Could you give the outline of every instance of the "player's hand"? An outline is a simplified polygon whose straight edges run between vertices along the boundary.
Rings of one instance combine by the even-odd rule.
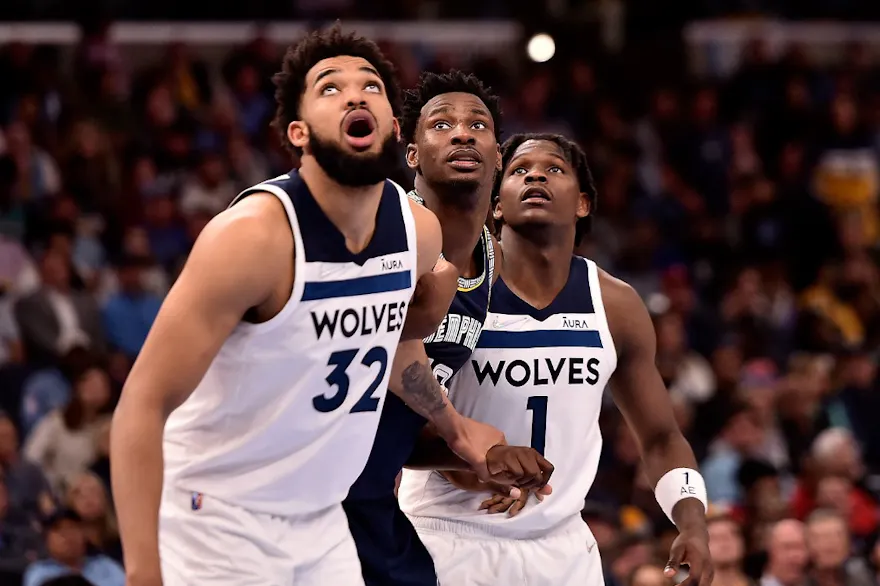
[[[487,510],[487,513],[492,514],[507,512],[512,517],[517,515],[527,503],[530,495],[534,494],[536,498],[539,502],[543,501],[544,497],[552,493],[552,488],[549,484],[534,491],[526,490],[522,490],[520,496],[517,498],[512,497],[503,492],[495,495],[483,501],[478,510]]]
[[[458,269],[445,259],[440,258],[432,271],[423,275],[417,282],[412,300],[407,311],[407,316],[401,336],[401,340],[423,339],[434,333],[446,315],[453,298],[457,290],[458,278]]]
[[[505,485],[513,485],[525,490],[542,488],[546,486],[554,470],[554,466],[535,450],[529,447],[502,445],[496,445],[489,449],[486,455],[487,468],[493,482]]]
[[[494,479],[487,464],[487,453],[494,447],[500,445],[506,445],[504,434],[499,430],[492,426],[466,417],[462,417],[455,436],[450,438],[444,438],[451,449],[461,458],[470,465],[480,481],[487,482]]]
[[[691,528],[683,528],[671,546],[669,559],[664,570],[664,575],[670,579],[676,579],[679,572],[684,569],[687,573],[687,577],[679,583],[685,586],[710,586],[713,582],[714,568],[709,551],[708,539],[708,532],[704,524],[699,524]],[[681,568],[682,565],[687,565],[687,569]]]

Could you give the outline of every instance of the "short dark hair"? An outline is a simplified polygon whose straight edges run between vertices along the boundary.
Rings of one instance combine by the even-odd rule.
[[[501,140],[501,118],[502,114],[500,97],[492,92],[492,88],[488,87],[477,77],[473,74],[467,74],[459,70],[452,70],[447,73],[441,74],[426,72],[422,74],[416,87],[405,92],[402,112],[400,120],[402,138],[407,144],[415,141],[415,135],[422,109],[427,102],[439,95],[456,92],[471,94],[480,99],[487,107],[494,123],[496,140]]]
[[[301,102],[305,89],[305,77],[309,70],[321,60],[341,56],[349,56],[363,58],[376,68],[385,86],[385,92],[396,116],[400,111],[400,102],[401,90],[392,63],[385,57],[376,43],[355,33],[343,33],[338,21],[332,28],[322,31],[314,31],[298,43],[289,48],[283,60],[282,70],[274,75],[272,80],[276,88],[275,92],[276,110],[273,124],[286,148],[300,156],[303,150],[291,145],[287,137],[287,128],[291,122],[298,119]]]
[[[597,207],[598,194],[593,177],[585,152],[577,143],[560,134],[546,133],[520,133],[512,136],[504,142],[501,148],[502,158],[502,172],[498,174],[493,200],[497,200],[500,192],[500,186],[506,169],[518,148],[524,143],[531,140],[552,142],[559,146],[565,158],[574,167],[580,190],[587,195],[590,208],[588,216],[578,219],[576,226],[576,234],[575,243],[579,243],[585,234],[589,233],[593,215]]]

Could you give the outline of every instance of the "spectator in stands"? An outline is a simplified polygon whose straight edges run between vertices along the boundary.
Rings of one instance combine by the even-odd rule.
[[[55,409],[63,407],[69,402],[71,394],[71,380],[93,360],[93,355],[83,347],[75,347],[65,354],[61,360],[59,366],[50,366],[33,372],[26,380],[22,387],[19,414],[19,424],[23,437],[27,438],[33,427],[49,413]]]
[[[664,575],[662,566],[652,563],[646,563],[638,566],[632,571],[629,578],[626,583],[627,586],[666,586],[668,580]]]
[[[50,486],[42,470],[34,463],[22,458],[19,452],[19,442],[18,433],[12,420],[6,413],[0,413],[0,468],[2,472],[4,495],[10,507],[20,513],[31,522],[38,520],[53,512],[55,507]]]
[[[201,156],[195,173],[185,180],[181,190],[180,208],[182,215],[187,216],[199,211],[206,211],[214,215],[226,208],[237,193],[237,189],[229,177],[228,166],[218,152],[204,152]]]
[[[6,136],[8,153],[16,164],[18,181],[15,193],[17,198],[25,202],[38,202],[52,196],[60,191],[61,185],[61,176],[55,160],[46,152],[32,142],[30,132],[24,123],[16,121],[6,127]]]
[[[811,578],[814,583],[819,585],[833,583],[848,586],[873,586],[873,578],[864,560],[851,556],[851,543],[846,519],[834,510],[818,509],[811,514],[807,521],[807,543],[812,563]]]
[[[736,476],[742,460],[753,454],[764,441],[764,429],[756,411],[749,404],[741,403],[731,407],[726,422],[722,428],[718,438],[710,448],[710,454],[702,464],[701,468],[706,480],[708,495],[711,502],[731,506],[741,502],[742,495]]]
[[[105,412],[111,401],[110,381],[106,371],[97,361],[84,366],[73,377],[73,391],[71,399],[64,408],[53,411],[37,424],[27,441],[24,450],[25,457],[42,467],[53,487],[59,494],[63,494],[65,487],[80,473],[86,470],[95,461],[97,436],[106,417]]]
[[[79,574],[96,586],[125,586],[125,574],[123,568],[115,561],[103,555],[89,555],[87,551],[87,542],[80,517],[74,512],[69,510],[61,510],[45,522],[45,542],[49,558],[31,563],[24,574],[23,586],[43,586],[48,580],[66,575]]]
[[[731,517],[719,516],[709,519],[708,525],[710,554],[715,567],[715,576],[711,586],[752,586],[752,582],[745,573],[743,567],[745,552],[743,537],[740,527]]]
[[[617,586],[623,586],[627,584],[634,571],[639,567],[651,563],[653,556],[652,542],[647,536],[634,533],[626,533],[621,535],[613,554],[613,559],[609,565],[610,572],[606,576],[606,584]]]
[[[807,550],[805,528],[801,522],[791,519],[786,519],[775,524],[769,533],[767,546],[768,560],[759,586],[806,586],[807,582],[806,570],[809,560],[809,554]]]
[[[149,259],[126,255],[117,263],[116,274],[120,290],[108,300],[102,310],[104,330],[111,347],[120,351],[133,360],[139,352],[143,344],[161,305],[161,298],[144,290],[144,272],[150,266]]]
[[[25,207],[23,199],[19,195],[16,190],[19,178],[18,168],[16,162],[11,156],[4,154],[4,145],[0,144],[0,192],[0,234],[4,235],[17,241],[22,241],[25,234]],[[2,133],[0,133],[0,143],[2,143]]]
[[[834,507],[849,520],[850,529],[859,537],[866,537],[874,532],[878,526],[876,501],[862,485],[865,470],[858,447],[851,433],[843,428],[829,428],[820,433],[815,439],[812,449],[813,478],[807,477],[799,483],[792,500],[793,513],[799,518],[804,519],[817,507],[818,494],[821,486],[826,493],[824,502],[829,503],[845,496],[844,502],[835,502]]]
[[[716,389],[715,375],[706,359],[688,347],[684,321],[678,313],[666,312],[654,318],[657,335],[657,361],[658,367],[673,397],[680,397],[694,403],[703,403],[712,398]]]
[[[92,472],[84,472],[73,480],[67,493],[66,506],[78,514],[82,521],[82,526],[88,544],[95,550],[122,562],[122,553],[117,524],[115,515],[108,497],[108,491],[102,480]]]
[[[96,450],[96,458],[89,470],[104,482],[104,488],[112,508],[112,501],[113,497],[111,489],[110,470],[110,438],[111,420],[108,418],[103,421],[97,433]]]
[[[6,487],[0,481],[0,583],[6,584],[17,583],[28,564],[36,560],[41,547],[40,537],[32,524],[23,519],[21,513],[11,506],[9,502]]]
[[[75,346],[84,346],[99,352],[104,349],[104,337],[101,328],[99,311],[93,299],[88,295],[71,290],[71,273],[68,261],[58,252],[51,251],[44,254],[41,263],[42,288],[36,292],[18,301],[15,306],[15,314],[26,350],[31,360],[38,363],[47,364],[57,363],[58,359]]]

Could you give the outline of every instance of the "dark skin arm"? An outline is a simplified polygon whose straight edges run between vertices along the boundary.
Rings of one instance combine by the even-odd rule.
[[[677,425],[668,392],[656,367],[656,336],[649,313],[638,295],[629,285],[600,271],[600,280],[604,304],[618,356],[618,363],[610,382],[613,398],[638,443],[647,474],[654,487],[669,470],[679,468],[698,469],[692,449]],[[689,564],[689,577],[684,584],[712,584],[713,569],[708,550],[708,537],[703,503],[695,498],[685,498],[675,505],[672,515],[680,534],[673,545],[665,573],[667,577],[673,577],[681,564]]]
[[[536,451],[529,447],[498,445],[488,449],[486,456],[486,465],[495,482],[482,482],[471,471],[473,467],[456,455],[439,435],[430,423],[424,429],[406,465],[408,469],[423,470],[436,470],[446,472],[445,476],[455,485],[466,490],[493,490],[505,495],[509,495],[511,486],[529,490],[536,490],[546,488],[555,467]]]

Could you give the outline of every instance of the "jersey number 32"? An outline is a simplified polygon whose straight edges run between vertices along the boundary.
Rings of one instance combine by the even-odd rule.
[[[328,365],[334,367],[325,379],[329,386],[337,391],[331,395],[324,394],[313,397],[313,406],[317,411],[327,413],[338,409],[345,401],[348,395],[350,386],[350,380],[348,371],[357,355],[358,350],[345,350],[332,353],[329,358]],[[368,369],[379,363],[379,371],[364,393],[351,409],[351,413],[377,411],[380,399],[372,396],[377,390],[385,376],[388,363],[388,355],[385,348],[378,346],[368,350],[359,364]]]

